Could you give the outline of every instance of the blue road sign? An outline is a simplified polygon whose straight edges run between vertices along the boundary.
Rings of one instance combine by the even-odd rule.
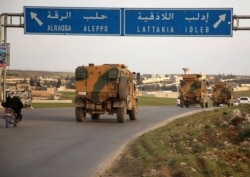
[[[121,9],[113,8],[97,8],[99,9],[91,8],[75,8],[41,7],[36,7],[24,6],[24,33],[29,34],[60,34],[95,35],[121,35],[121,26],[122,22]]]
[[[232,36],[233,9],[229,8],[229,9],[173,9],[149,9],[124,9],[124,35],[135,36]]]
[[[201,8],[191,9],[162,9],[152,8],[154,9],[144,8],[139,9],[133,8],[79,8],[45,7],[28,7],[24,7],[24,29],[26,34],[62,34],[91,35],[110,35],[133,36],[217,36],[232,36],[233,10],[232,8],[213,8],[205,9]]]

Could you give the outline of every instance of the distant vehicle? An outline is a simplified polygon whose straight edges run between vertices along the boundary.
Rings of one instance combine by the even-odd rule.
[[[220,106],[222,104],[227,104],[228,106],[232,106],[233,104],[234,99],[233,98],[233,90],[232,86],[227,84],[228,83],[222,82],[218,82],[214,84],[213,91],[211,98],[213,102],[213,106]]]
[[[250,104],[250,97],[244,96],[243,96],[239,98],[239,104]]]
[[[181,101],[179,96],[176,101],[177,106],[180,106]]]
[[[180,99],[180,107],[183,108],[184,106],[188,107],[191,105],[199,104],[202,108],[207,107],[208,107],[208,88],[207,90],[208,85],[205,79],[203,79],[201,74],[183,74],[182,76],[183,80],[180,81],[180,87],[179,91]]]

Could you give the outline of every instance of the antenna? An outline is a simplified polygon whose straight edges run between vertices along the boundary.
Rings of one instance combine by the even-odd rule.
[[[184,74],[188,74],[188,73],[190,69],[191,68],[184,67],[186,68],[182,68],[184,72]]]

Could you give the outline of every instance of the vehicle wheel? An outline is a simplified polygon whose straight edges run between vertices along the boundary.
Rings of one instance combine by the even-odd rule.
[[[18,123],[16,120],[13,124],[14,127],[17,127]]]
[[[121,100],[127,100],[128,92],[128,81],[127,77],[122,76],[120,79],[119,88],[119,96]]]
[[[95,114],[97,113],[91,115],[92,120],[96,120],[99,119],[100,115],[101,114]]]
[[[183,101],[181,101],[180,106],[182,109],[184,106],[184,105]]]
[[[12,121],[8,118],[6,118],[5,121],[6,128],[9,128],[11,126],[11,122],[9,121]]]
[[[86,118],[86,112],[84,108],[80,107],[76,107],[75,110],[75,117],[77,122],[83,122]]]
[[[121,107],[117,108],[117,122],[120,123],[124,123],[125,121],[126,106],[125,100],[123,106],[124,107]]]
[[[134,109],[130,110],[129,111],[129,116],[130,120],[137,120],[138,116],[138,105],[136,100],[136,105]]]

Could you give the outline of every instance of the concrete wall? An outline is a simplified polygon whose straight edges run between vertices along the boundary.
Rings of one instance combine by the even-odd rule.
[[[141,91],[140,93],[139,91],[139,95],[141,96],[145,96],[160,97],[175,98],[177,98],[179,94],[178,92],[164,92],[160,91],[148,92]]]
[[[237,87],[232,89],[237,92],[238,91],[249,91],[249,87]]]
[[[56,89],[54,88],[47,88],[47,90],[32,90],[32,97],[35,101],[37,98],[37,100],[41,99],[42,100],[53,99],[53,97],[55,94]]]

